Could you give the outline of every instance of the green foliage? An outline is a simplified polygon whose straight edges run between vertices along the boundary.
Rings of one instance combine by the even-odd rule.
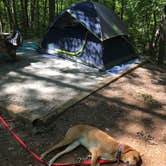
[[[164,1],[162,0],[157,1],[155,0],[137,1],[130,0],[128,3],[126,10],[127,20],[130,32],[137,40],[137,44],[139,41],[141,45],[139,46],[143,47],[149,42],[150,42],[159,22],[161,18],[161,14],[163,9],[164,3]]]
[[[158,28],[162,13],[163,13],[163,8],[165,4],[165,0],[143,0],[145,1],[139,0],[93,0],[104,4],[115,11],[123,19],[124,23],[128,26],[130,34],[134,40],[136,46],[139,51],[143,51],[146,45],[151,42],[154,36],[156,29]],[[14,8],[16,12],[15,15],[12,15],[12,19],[18,21],[18,27],[24,32],[26,37],[42,37],[47,30],[49,26],[49,6],[48,4],[49,0],[40,0],[42,1],[34,0],[16,0],[18,1],[12,0],[0,0],[0,22],[2,26],[3,31],[12,31],[9,19],[9,14],[6,6],[4,2],[8,2],[10,6],[11,13],[14,14],[13,11]],[[78,0],[55,0],[55,16],[66,7],[73,3],[80,1]],[[25,19],[23,16],[23,10],[20,2],[27,3],[27,7],[26,5],[27,10],[28,20],[28,27],[25,27]],[[31,10],[31,3],[34,2],[34,19],[33,21]],[[15,2],[15,7],[13,8],[13,2]]]

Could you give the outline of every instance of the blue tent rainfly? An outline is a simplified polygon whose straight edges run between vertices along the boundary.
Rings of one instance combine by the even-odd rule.
[[[90,1],[86,1],[82,2],[76,3],[67,8],[59,14],[45,36],[41,44],[41,49],[50,54],[63,56],[61,57],[66,58],[81,62],[90,66],[96,67],[102,69],[120,64],[132,59],[135,55],[135,52],[128,38],[128,32],[126,28],[118,16],[111,10],[102,4]]]

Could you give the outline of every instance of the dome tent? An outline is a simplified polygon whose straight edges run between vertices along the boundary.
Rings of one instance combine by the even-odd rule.
[[[59,14],[51,27],[50,27],[41,44],[41,48],[50,54],[57,54],[62,56],[66,58],[72,59],[101,69],[108,67],[107,66],[111,67],[129,60],[135,57],[134,49],[127,38],[128,32],[126,28],[123,24],[119,17],[112,11],[108,8],[102,4],[90,1],[82,1],[74,4],[67,8]]]

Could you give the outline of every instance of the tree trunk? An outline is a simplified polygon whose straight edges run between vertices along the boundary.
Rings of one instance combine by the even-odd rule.
[[[44,4],[44,8],[43,12],[44,12],[46,18],[47,18],[48,15],[46,14],[48,14],[47,9],[48,5],[47,7],[48,0],[45,0]],[[43,24],[45,27],[47,22],[46,21],[47,19],[44,19],[43,22]]]
[[[4,4],[7,9],[8,17],[10,28],[10,30],[12,30],[14,25],[14,21],[13,20],[11,8],[10,1],[8,0],[3,0]]]
[[[29,28],[29,24],[28,11],[28,0],[25,0],[24,2],[25,16],[25,22],[28,28]]]
[[[2,16],[1,18],[2,14],[2,11],[0,9],[0,32],[4,31],[3,30],[3,25]]]
[[[125,8],[125,0],[121,0],[121,20],[123,20]]]
[[[112,0],[112,10],[115,11],[116,5],[116,0]]]
[[[0,15],[0,31],[1,33],[3,28],[2,27],[2,23],[1,19],[2,20]]]
[[[158,60],[158,64],[161,65],[164,63],[164,59],[166,56],[166,7],[165,5],[164,12],[164,13],[161,20],[159,37],[159,49]]]
[[[152,56],[155,57],[156,53],[155,46],[156,48],[156,40],[155,42],[156,39],[155,38],[157,34],[156,35],[157,29],[156,31],[157,27],[157,22],[156,15],[156,11],[153,12],[153,18],[154,24],[151,40],[149,42],[149,46],[146,51],[148,56]]]
[[[55,17],[55,0],[49,0],[49,23],[50,25],[53,21]]]
[[[18,24],[17,16],[16,12],[17,14],[16,5],[16,1],[14,0],[12,0],[12,8],[14,21],[14,28],[18,28],[19,27]]]
[[[55,15],[57,16],[59,13],[59,0],[56,0],[56,10]]]
[[[61,0],[60,3],[60,9],[62,12],[63,0]]]
[[[37,0],[36,3],[35,17],[35,24],[36,26],[35,27],[37,34],[40,34],[40,26],[41,28],[40,23],[40,14],[41,16],[40,11],[41,13],[40,8],[40,4],[39,0]],[[44,19],[45,19],[45,18],[44,17]]]
[[[162,65],[164,62],[164,58],[166,55],[164,54],[166,54],[165,50],[165,46],[164,42],[160,37],[159,44],[159,48],[158,61],[158,65]]]
[[[29,29],[28,21],[27,8],[27,2],[26,1],[28,0],[20,0],[21,5],[22,17],[22,27],[23,31],[25,34],[26,35],[27,35],[28,27]]]
[[[30,3],[30,15],[31,17],[30,22],[30,26],[32,30],[35,28],[34,25],[35,18],[34,20],[35,16],[36,4],[36,0],[31,0]]]

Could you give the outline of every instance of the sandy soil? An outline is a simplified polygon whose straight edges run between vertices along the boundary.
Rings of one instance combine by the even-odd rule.
[[[12,127],[18,134],[38,155],[51,146],[56,142],[61,139],[68,128],[75,124],[89,124],[97,127],[105,131],[110,134],[118,140],[123,143],[129,144],[135,148],[143,154],[143,162],[142,166],[166,166],[166,70],[156,68],[150,65],[146,65],[135,70],[132,73],[128,74],[122,78],[90,96],[78,104],[69,109],[58,117],[50,119],[45,125],[38,122],[31,125],[26,122],[10,117],[5,111],[1,109],[1,113],[9,122]],[[0,166],[38,166],[42,165],[37,161],[17,143],[15,141],[0,123]],[[58,160],[63,162],[70,161],[77,161],[79,157],[84,158],[89,154],[83,147],[79,147],[71,153],[65,155]],[[106,165],[114,166],[118,165],[117,163],[108,164]],[[55,154],[53,153],[48,156],[48,159]]]

